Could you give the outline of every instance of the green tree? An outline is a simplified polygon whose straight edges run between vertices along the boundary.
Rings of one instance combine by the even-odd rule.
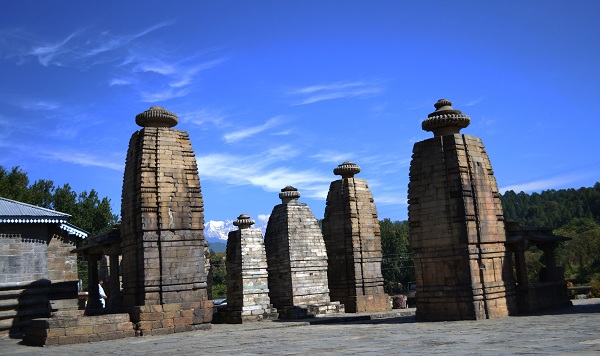
[[[382,264],[382,273],[384,280],[384,284],[386,291],[390,293],[399,292],[398,287],[398,283],[402,283],[405,287],[411,281],[415,280],[414,268],[414,264],[409,251],[409,238],[410,234],[408,221],[392,221],[387,218],[379,221],[381,235],[382,253],[383,257]]]
[[[211,249],[210,251],[209,249],[211,266],[212,290],[212,298],[215,299],[226,298],[227,294],[226,275],[226,257],[225,253],[219,253],[215,252]]]
[[[23,172],[18,166],[13,167],[11,171],[7,171],[4,167],[0,166],[0,196],[9,199],[28,203],[27,199],[29,180],[27,173]]]
[[[28,175],[18,167],[13,167],[10,172],[0,165],[0,196],[10,199],[51,209],[71,215],[69,222],[88,232],[92,236],[110,229],[118,220],[118,216],[112,213],[109,198],[100,199],[97,193],[93,188],[89,193],[85,191],[78,195],[67,183],[60,187],[55,187],[53,182],[48,180],[39,180],[30,185]],[[79,278],[87,282],[87,262],[79,260],[78,265]]]
[[[571,240],[564,242],[562,246],[557,250],[557,258],[558,264],[565,266],[565,277],[573,282],[583,284],[600,281],[600,225],[592,219],[586,218],[577,218],[572,220],[567,224],[553,231],[557,235],[570,237]]]

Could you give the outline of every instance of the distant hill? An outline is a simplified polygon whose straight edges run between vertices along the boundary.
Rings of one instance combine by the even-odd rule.
[[[226,250],[226,243],[222,242],[218,242],[214,241],[216,242],[209,242],[209,249],[213,250],[215,252],[224,253]]]
[[[590,218],[600,223],[600,181],[592,187],[585,187],[577,189],[572,189],[547,190],[540,193],[534,192],[530,194],[522,192],[507,191],[501,195],[501,199],[504,212],[505,219],[509,221],[517,221],[523,226],[555,228],[561,227],[575,218]]]

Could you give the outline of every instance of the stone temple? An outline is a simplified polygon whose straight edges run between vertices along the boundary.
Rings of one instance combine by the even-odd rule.
[[[318,222],[309,208],[305,203],[298,203],[300,194],[295,187],[287,186],[281,190],[279,196],[282,200],[282,204],[276,205],[271,213],[268,223],[264,241],[267,256],[269,285],[271,302],[277,308],[280,318],[291,319],[343,312],[345,307],[338,302],[330,302],[327,277],[327,253],[320,228]]]
[[[331,300],[339,301],[345,305],[346,312],[384,311],[392,308],[383,287],[383,277],[381,271],[382,254],[379,223],[376,209],[371,192],[365,180],[353,176],[361,171],[359,166],[351,162],[344,162],[334,169],[334,174],[341,175],[342,179],[332,182],[328,193],[323,224],[323,233],[328,255],[328,277]]]
[[[212,303],[208,298],[206,265],[207,243],[204,236],[203,200],[194,152],[187,132],[173,129],[178,120],[176,115],[156,105],[136,116],[136,123],[143,128],[132,135],[127,154],[122,195],[121,217],[122,216],[121,230],[123,302],[126,307],[133,307],[132,322],[142,322],[142,327],[148,334],[149,330],[166,328],[171,332],[176,331],[194,330],[192,326],[210,322],[212,317]],[[180,313],[181,317],[175,320],[175,325],[166,325],[162,316]]]
[[[497,185],[489,159],[481,139],[477,137],[458,133],[470,124],[470,117],[452,108],[450,100],[441,99],[435,105],[436,110],[423,121],[422,129],[433,132],[434,137],[415,144],[410,168],[409,203],[410,243],[414,258],[417,287],[417,319],[422,320],[450,320],[481,319],[501,317],[516,313],[516,294],[510,256],[505,247],[506,237],[502,208]]]
[[[220,317],[224,323],[240,323],[254,321],[273,320],[278,318],[277,310],[272,306],[269,296],[267,264],[266,254],[261,230],[250,228],[255,222],[247,214],[242,214],[233,223],[239,230],[229,232],[226,251],[227,289],[227,309]]]

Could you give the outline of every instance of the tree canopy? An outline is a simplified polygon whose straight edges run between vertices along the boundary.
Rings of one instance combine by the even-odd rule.
[[[118,220],[118,216],[112,213],[109,198],[100,198],[97,192],[93,189],[89,192],[85,191],[78,194],[66,182],[63,186],[55,187],[54,182],[50,180],[37,180],[31,185],[26,172],[22,171],[19,167],[14,167],[9,171],[0,165],[0,196],[6,198],[66,213],[72,216],[69,222],[89,232],[92,236],[109,229]]]

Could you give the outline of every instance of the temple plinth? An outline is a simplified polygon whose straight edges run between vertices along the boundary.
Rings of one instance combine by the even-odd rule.
[[[334,174],[339,175],[343,178],[332,182],[328,193],[323,224],[323,233],[328,255],[328,277],[331,300],[339,301],[345,305],[346,312],[382,311],[392,309],[388,297],[384,290],[381,270],[382,254],[379,224],[375,204],[370,190],[365,180],[353,177],[360,172],[360,167],[353,162],[344,162],[334,169]]]
[[[318,222],[307,205],[298,201],[300,194],[296,188],[289,186],[282,189],[279,196],[282,200],[282,204],[276,205],[270,215],[264,241],[267,257],[270,295],[272,304],[277,308],[280,318],[291,319],[344,312],[344,306],[330,300],[327,277],[327,254],[321,231]]]
[[[132,313],[132,321],[144,323],[147,319],[137,320],[140,314],[148,312],[160,313],[164,308],[164,313],[180,312],[183,319],[165,327],[170,330],[195,329],[191,326],[210,322],[212,317],[212,302],[208,300],[207,287],[207,273],[205,263],[207,244],[204,237],[203,201],[195,156],[187,132],[174,129],[178,116],[160,107],[156,106],[136,116],[136,123],[143,128],[132,135],[127,154],[122,195],[121,217],[123,300],[125,307],[136,307]],[[148,323],[142,325],[147,335],[153,329],[159,329],[160,323]]]
[[[458,110],[453,109],[450,101],[441,98],[435,105],[436,110],[423,121],[422,128],[434,133],[434,137],[415,144],[410,168],[409,203],[410,243],[414,258],[417,287],[417,319],[422,320],[456,320],[493,318],[506,316],[516,312],[515,286],[510,257],[504,245],[506,238],[501,204],[497,185],[489,158],[480,138],[460,133],[461,129],[469,126],[470,118]]]

